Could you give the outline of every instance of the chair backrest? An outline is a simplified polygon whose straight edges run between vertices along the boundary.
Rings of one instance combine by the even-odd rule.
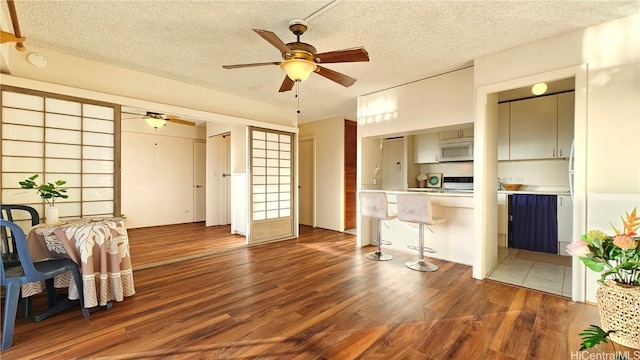
[[[41,280],[40,272],[38,272],[33,264],[28,248],[25,235],[21,228],[16,224],[8,220],[0,219],[0,228],[4,232],[11,233],[18,253],[19,254],[20,264],[22,266],[26,280],[31,281]],[[4,268],[5,266],[2,266],[1,276],[2,278],[2,284],[5,284],[5,280],[6,272]],[[3,265],[5,261],[3,260]]]
[[[364,191],[359,193],[360,202],[361,208],[361,215],[367,217],[377,219],[385,219],[389,217],[388,210],[388,202],[387,198],[386,193],[382,192],[368,191]]]
[[[433,224],[432,207],[430,196],[422,193],[418,193],[414,194],[396,194],[398,218],[401,221],[425,224],[429,225]]]
[[[40,223],[40,218],[37,210],[32,207],[26,205],[8,204],[2,204],[0,207],[0,218],[15,223],[30,222],[30,226],[34,226]],[[4,265],[8,267],[12,266],[16,266],[20,264],[19,257],[14,239],[16,235],[11,232],[7,232],[7,228],[3,227],[0,230],[0,252],[2,259]],[[21,231],[24,235],[24,230],[22,227]]]

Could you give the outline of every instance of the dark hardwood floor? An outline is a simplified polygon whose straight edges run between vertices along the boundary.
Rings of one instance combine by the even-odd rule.
[[[470,266],[434,260],[441,268],[435,273],[420,273],[406,268],[404,262],[414,260],[415,255],[390,251],[395,257],[391,262],[377,262],[365,259],[364,254],[374,248],[357,249],[354,235],[302,226],[299,239],[227,250],[196,258],[134,271],[136,295],[114,304],[112,310],[92,309],[90,318],[83,318],[79,308],[74,308],[38,323],[28,319],[17,319],[12,347],[0,354],[1,359],[499,359],[575,359],[580,342],[578,333],[590,324],[599,324],[596,306],[576,303],[561,297],[490,281],[473,280]],[[183,255],[194,240],[213,230],[185,225],[130,232],[132,257],[135,264],[156,263],[161,260],[135,241],[151,234],[157,248],[166,247]],[[45,306],[44,295],[34,298],[35,313]]]
[[[244,236],[230,233],[230,225],[214,226],[206,227],[204,222],[189,223],[142,228],[128,229],[131,256],[134,270],[142,269],[176,261],[200,257],[205,255],[227,251],[246,246],[246,240]]]

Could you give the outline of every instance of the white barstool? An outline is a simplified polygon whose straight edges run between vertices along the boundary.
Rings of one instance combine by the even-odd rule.
[[[382,192],[365,191],[359,193],[361,209],[361,215],[365,217],[371,218],[376,220],[377,236],[376,234],[377,248],[376,252],[366,254],[367,258],[372,260],[381,261],[392,260],[392,256],[381,252],[381,245],[391,245],[391,242],[381,240],[381,224],[382,220],[388,220],[395,219],[397,216],[388,212],[388,203],[386,193]]]
[[[433,234],[433,230],[428,226],[444,222],[444,218],[433,217],[431,200],[429,195],[421,193],[414,194],[396,194],[397,203],[398,219],[404,222],[418,223],[419,235],[418,246],[408,246],[408,248],[418,251],[418,260],[414,262],[407,262],[406,266],[411,269],[418,271],[436,271],[438,266],[424,261],[424,252],[435,253],[436,251],[431,248],[424,246],[424,229],[425,225]]]

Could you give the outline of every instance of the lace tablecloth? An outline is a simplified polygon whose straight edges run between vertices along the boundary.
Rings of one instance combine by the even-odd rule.
[[[85,307],[105,306],[110,300],[122,301],[124,297],[134,295],[135,291],[127,231],[123,218],[85,218],[65,220],[55,225],[47,224],[37,225],[30,230],[27,241],[33,262],[56,258],[70,258],[79,265],[83,280]],[[55,278],[55,287],[69,287],[69,299],[79,299],[78,291],[70,273]],[[23,285],[22,289],[24,297],[29,296],[42,292],[45,288],[44,282],[35,282]]]

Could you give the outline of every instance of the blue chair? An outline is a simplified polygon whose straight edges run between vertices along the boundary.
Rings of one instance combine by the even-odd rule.
[[[16,223],[23,220],[30,220],[32,226],[38,225],[40,222],[40,218],[37,210],[32,207],[26,205],[12,204],[0,204],[0,218]],[[1,229],[1,238],[2,242],[1,247],[1,253],[3,264],[6,266],[16,266],[20,265],[17,249],[11,237],[7,236],[5,228]]]
[[[38,225],[40,221],[39,213],[36,209],[30,206],[18,204],[0,204],[0,219],[4,219],[19,224],[25,222],[30,222],[31,227]],[[5,228],[0,228],[0,254],[2,258],[2,262],[5,268],[20,266],[19,258],[16,246],[12,236],[8,236],[7,232]],[[31,297],[21,299],[22,303],[23,317],[26,318],[30,317],[31,311]],[[47,288],[47,292],[49,295],[49,304],[55,303],[55,288],[52,282],[46,282]]]
[[[0,266],[0,285],[6,287],[6,294],[3,321],[3,328],[1,349],[5,350],[11,346],[20,292],[22,284],[30,282],[48,280],[52,282],[54,277],[68,272],[72,272],[79,295],[79,301],[84,317],[89,317],[89,312],[84,306],[83,288],[81,275],[78,266],[70,259],[56,259],[37,262],[32,262],[23,230],[16,224],[8,220],[0,219],[0,229],[11,237],[16,246],[20,262],[19,266],[10,267]],[[42,314],[35,317],[37,322],[69,307],[69,302],[58,302],[55,307],[50,307]]]

